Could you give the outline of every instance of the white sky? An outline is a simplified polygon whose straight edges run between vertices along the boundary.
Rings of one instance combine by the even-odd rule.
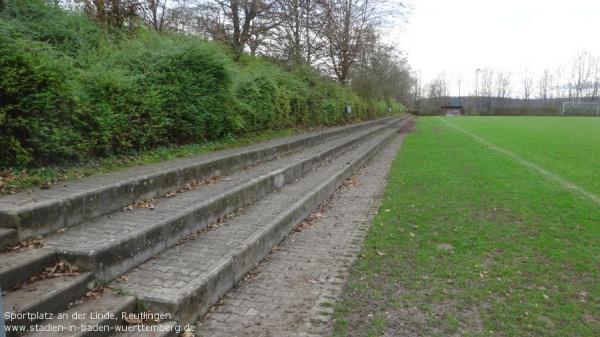
[[[600,56],[600,0],[407,0],[412,8],[407,23],[394,27],[390,36],[408,56],[410,65],[420,73],[422,79],[425,83],[445,71],[450,80],[451,94],[457,95],[457,77],[463,77],[462,93],[466,94],[472,91],[476,68],[490,67],[499,70],[511,71],[515,77],[526,68],[531,72],[536,73],[547,67],[553,68],[559,65],[568,63],[578,51],[586,50]]]

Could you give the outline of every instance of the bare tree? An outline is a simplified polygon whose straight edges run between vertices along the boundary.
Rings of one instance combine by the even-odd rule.
[[[588,81],[591,75],[591,54],[586,51],[581,51],[573,58],[571,66],[571,77],[569,83],[569,88],[573,90],[573,94],[569,96],[574,100],[579,101],[584,96],[584,92],[588,85]]]
[[[590,97],[591,101],[595,101],[599,98],[600,90],[600,56],[597,56],[592,59],[591,74],[591,84]]]
[[[209,3],[204,6],[203,18],[205,25],[200,29],[208,29],[213,38],[222,40],[230,45],[236,57],[239,58],[249,44],[252,43],[252,51],[256,50],[257,46],[262,40],[263,36],[271,29],[279,23],[272,20],[273,16],[272,12],[277,0],[214,0],[218,6],[218,10]]]
[[[423,91],[422,82],[420,78],[420,75],[412,72],[411,77],[411,83],[410,94],[412,98],[412,102],[414,109],[420,109],[420,103],[423,97]]]
[[[367,37],[373,35],[369,33],[375,31],[383,22],[383,18],[387,15],[392,15],[394,11],[389,8],[389,4],[384,0],[320,0],[323,12],[324,25],[323,34],[325,40],[327,44],[328,56],[332,70],[337,79],[342,83],[347,83],[350,77],[350,72],[353,65],[360,53],[364,48],[368,41]]]
[[[411,84],[411,75],[407,60],[392,46],[386,45],[382,43],[375,37],[373,37],[373,44],[362,52],[354,67],[351,79],[351,84],[353,88],[368,97],[391,97],[402,102],[409,103],[410,97],[406,95],[410,90]]]
[[[531,74],[526,67],[521,73],[521,74],[522,96],[524,100],[529,100],[531,97],[533,86],[533,78]]]
[[[449,87],[446,73],[442,72],[435,78],[428,83],[426,87],[427,95],[428,98],[422,108],[428,114],[435,114],[439,112],[440,107],[446,104],[448,100],[448,87]]]
[[[569,81],[567,72],[565,69],[564,65],[558,65],[554,70],[554,76],[553,74],[554,81],[553,86],[554,96],[558,98],[564,98],[569,96]]]
[[[199,25],[201,9],[201,4],[196,0],[168,0],[168,2],[165,17],[167,29],[173,31],[186,34],[199,34],[207,37],[202,30],[199,29]]]
[[[164,31],[167,27],[167,0],[144,0],[139,3],[139,8],[141,15],[145,22],[153,28],[158,31]]]
[[[499,101],[502,102],[509,97],[511,90],[511,73],[506,71],[498,71],[495,82],[495,94]]]
[[[134,19],[138,16],[139,2],[136,0],[79,0],[84,11],[89,17],[99,22],[112,27],[122,27],[126,26],[133,30],[134,26]]]
[[[488,67],[480,70],[480,73],[479,78],[480,82],[479,86],[481,95],[485,97],[489,97],[493,96],[494,73],[494,70]]]
[[[493,87],[494,85],[494,70],[489,67],[484,68],[480,68],[476,77],[479,82],[476,86],[478,89],[478,95],[482,97],[477,98],[478,102],[478,106],[488,111],[492,108],[492,97],[494,93]]]
[[[446,98],[448,95],[448,82],[445,73],[441,73],[428,84],[428,97],[438,99]]]
[[[307,64],[311,65],[322,56],[321,52],[323,44],[322,32],[323,26],[323,14],[322,7],[319,1],[315,0],[278,0],[277,8],[276,10],[280,24],[275,27],[272,34],[267,39],[265,47],[270,48],[269,53],[282,59],[290,66],[294,66],[300,64]]]
[[[552,96],[551,90],[553,79],[550,69],[546,68],[543,71],[538,80],[537,86],[538,90],[538,98],[542,99],[544,104],[547,104],[548,99]]]

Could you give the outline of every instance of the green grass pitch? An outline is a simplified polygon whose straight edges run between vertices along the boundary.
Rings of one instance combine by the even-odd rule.
[[[600,118],[518,117],[426,117],[419,119],[414,132],[408,135],[393,166],[380,211],[373,224],[359,258],[353,267],[343,298],[336,308],[335,336],[600,336],[600,143]]]

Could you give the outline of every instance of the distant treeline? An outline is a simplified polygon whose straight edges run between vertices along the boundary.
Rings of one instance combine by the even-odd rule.
[[[450,105],[457,106],[459,105],[463,107],[466,115],[496,115],[517,116],[521,115],[525,116],[529,115],[533,116],[537,115],[542,116],[563,115],[563,103],[567,102],[573,105],[567,107],[567,114],[578,115],[595,115],[597,107],[596,105],[587,106],[584,104],[593,103],[599,103],[597,99],[579,99],[580,106],[574,106],[576,105],[572,98],[554,98],[544,99],[534,98],[530,99],[510,98],[487,97],[465,96],[460,98],[456,97],[423,98],[418,101],[416,113],[423,115],[438,115],[442,114],[441,106]]]

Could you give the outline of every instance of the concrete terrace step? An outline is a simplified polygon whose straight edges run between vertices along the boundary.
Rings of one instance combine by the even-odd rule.
[[[42,272],[44,268],[56,261],[56,254],[54,250],[41,248],[42,249],[30,249],[20,252],[12,252],[0,254],[0,288],[4,289],[5,291],[11,289],[19,283],[27,280],[31,277]]]
[[[134,311],[136,306],[135,298],[130,296],[121,296],[105,291],[101,298],[87,300],[83,304],[75,306],[64,312],[71,319],[46,321],[39,324],[41,326],[48,325],[54,327],[58,327],[59,331],[53,332],[36,332],[26,335],[29,337],[56,337],[60,336],[69,337],[100,337],[113,335],[115,327],[123,324],[122,313],[129,313]],[[108,313],[112,314],[115,319],[93,318],[92,313],[99,313],[104,314]],[[80,327],[81,325],[88,327],[88,331],[82,331],[80,329],[69,331],[70,326]],[[75,313],[86,318],[80,319],[73,319]],[[107,326],[110,330],[98,331]]]
[[[2,251],[8,247],[9,246],[18,242],[18,237],[16,229],[0,228],[0,251]]]
[[[126,278],[113,282],[114,286],[122,288],[126,292],[135,296],[148,308],[155,312],[171,313],[181,324],[193,322],[200,316],[265,256],[291,231],[292,226],[304,218],[336,189],[355,170],[384,146],[397,132],[398,126],[373,135],[367,140],[328,163],[322,163],[319,168],[297,179],[294,183],[283,186],[280,190],[265,197],[232,219],[187,241],[180,245],[173,247],[129,272]]]
[[[323,130],[294,136],[281,138],[242,148],[215,152],[210,154],[172,160],[157,164],[140,166],[120,171],[84,178],[79,181],[63,183],[63,187],[56,187],[46,190],[39,189],[6,196],[0,198],[0,227],[16,229],[18,240],[73,226],[105,214],[110,213],[134,202],[158,197],[179,189],[191,181],[213,176],[227,174],[257,162],[271,160],[282,154],[319,143],[326,139],[358,131],[368,127],[388,122],[390,117],[376,120]]]
[[[95,273],[97,277],[109,279],[125,272],[175,244],[185,236],[204,227],[236,209],[255,201],[299,177],[312,169],[322,161],[335,157],[347,149],[389,128],[388,124],[373,126],[350,135],[345,135],[281,158],[236,172],[212,185],[202,186],[194,190],[163,199],[153,209],[139,208],[103,216],[58,234],[52,234],[46,238],[47,247],[55,249],[59,255],[80,266]],[[391,124],[398,124],[397,118]]]
[[[5,312],[20,314],[26,313],[33,314],[57,313],[65,309],[69,304],[85,295],[89,289],[88,284],[92,279],[91,273],[83,273],[72,276],[61,276],[37,281],[23,286],[19,289],[8,292],[3,298]],[[23,325],[28,326],[40,321],[41,319],[34,317],[15,317],[15,319],[7,319],[5,323],[8,325]]]

